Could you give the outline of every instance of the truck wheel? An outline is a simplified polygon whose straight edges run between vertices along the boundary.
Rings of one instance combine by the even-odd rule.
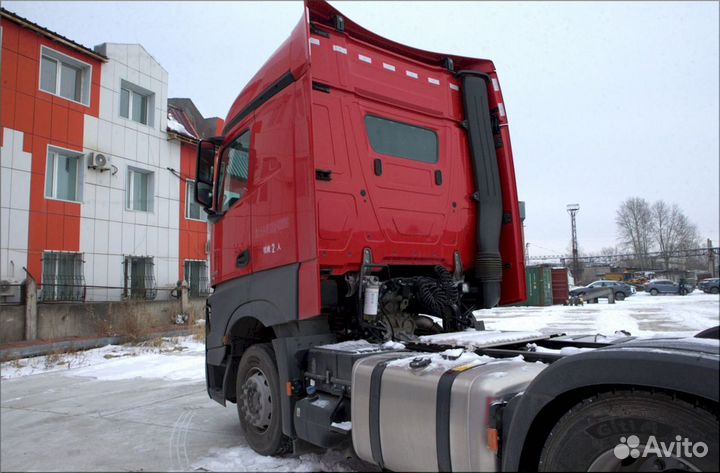
[[[570,409],[554,426],[545,443],[538,466],[538,471],[703,471],[715,470],[720,459],[718,453],[718,418],[717,414],[664,393],[635,391],[619,391],[612,393],[602,393],[582,401]],[[688,448],[685,438],[691,443]]]
[[[615,293],[615,300],[619,301],[623,301],[625,298],[625,294],[622,292],[619,291]]]
[[[653,296],[654,296],[658,295],[659,291],[655,288],[653,288],[650,290],[650,294]]]
[[[237,396],[237,406],[240,422],[244,430],[246,439],[253,450],[262,455],[279,455],[290,451],[291,442],[282,432],[282,426],[280,402],[280,390],[276,360],[270,344],[256,344],[245,350],[238,367],[236,390]]]

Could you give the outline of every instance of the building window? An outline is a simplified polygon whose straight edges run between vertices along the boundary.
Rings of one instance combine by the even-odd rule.
[[[149,257],[144,257],[126,256],[124,263],[124,295],[126,298],[141,299],[155,299],[157,292],[155,283],[153,258]]]
[[[188,180],[186,182],[186,213],[185,218],[193,220],[197,220],[205,222],[207,221],[207,216],[199,204],[195,201],[194,188],[194,181]]]
[[[154,95],[151,91],[142,88],[122,79],[121,84],[120,107],[120,116],[132,120],[139,123],[147,125],[152,123],[154,102]]]
[[[90,98],[91,66],[88,64],[43,46],[41,50],[40,83],[40,89],[44,91],[85,105],[89,105]]]
[[[437,134],[432,130],[370,115],[366,115],[365,122],[367,131],[372,149],[377,153],[428,163],[438,163],[438,143]]]
[[[81,253],[56,252],[45,251],[43,255],[42,284],[42,289],[41,296],[43,301],[80,301],[84,300],[85,294],[85,289],[83,271],[83,261]]]
[[[128,168],[128,183],[126,193],[126,208],[130,210],[149,212],[153,210],[153,173],[148,171],[132,168]]]
[[[49,198],[68,201],[77,202],[81,201],[82,168],[81,161],[82,155],[64,150],[50,148],[48,152],[45,181],[45,196]]]
[[[186,260],[184,266],[185,281],[187,281],[189,286],[189,292],[190,296],[197,297],[205,296],[209,293],[208,274],[208,267],[206,261],[196,261]]]

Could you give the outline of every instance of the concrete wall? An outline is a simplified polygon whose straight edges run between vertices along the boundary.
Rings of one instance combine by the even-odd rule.
[[[143,335],[151,328],[173,325],[175,316],[181,312],[181,304],[179,300],[168,301],[57,303],[38,303],[38,339],[45,340],[73,337],[87,337],[121,335]],[[0,344],[24,340],[25,330],[25,305],[5,305],[0,307]],[[204,318],[204,299],[194,299],[190,301],[191,311],[199,318]]]
[[[16,341],[23,340],[25,333],[25,305],[0,305],[0,344]]]

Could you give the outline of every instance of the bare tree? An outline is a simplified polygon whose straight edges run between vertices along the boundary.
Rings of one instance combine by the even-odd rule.
[[[692,224],[682,211],[677,204],[670,205],[661,200],[659,200],[652,205],[651,211],[653,223],[653,236],[665,265],[665,269],[669,269],[669,265],[671,253],[675,251],[699,247],[698,239],[699,240],[696,226]]]
[[[648,267],[648,254],[652,240],[653,226],[652,212],[649,204],[645,199],[638,197],[633,197],[624,201],[620,206],[616,213],[616,222],[619,239],[625,247],[634,253],[640,267],[644,269]]]

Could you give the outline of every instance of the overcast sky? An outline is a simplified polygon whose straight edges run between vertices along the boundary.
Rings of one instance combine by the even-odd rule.
[[[632,196],[678,203],[700,230],[701,236],[719,244],[719,38],[718,2],[597,2],[523,2],[331,2],[347,17],[382,36],[418,48],[494,60],[499,75],[508,114],[520,197],[527,205],[526,235],[531,255],[563,253],[569,248],[570,223],[565,204],[580,203],[577,219],[579,246],[589,254],[616,243],[614,214],[621,201]],[[301,2],[27,2],[3,1],[4,7],[89,47],[104,42],[139,43],[169,71],[169,97],[190,97],[205,116],[224,116],[240,90],[290,32],[302,15]]]

